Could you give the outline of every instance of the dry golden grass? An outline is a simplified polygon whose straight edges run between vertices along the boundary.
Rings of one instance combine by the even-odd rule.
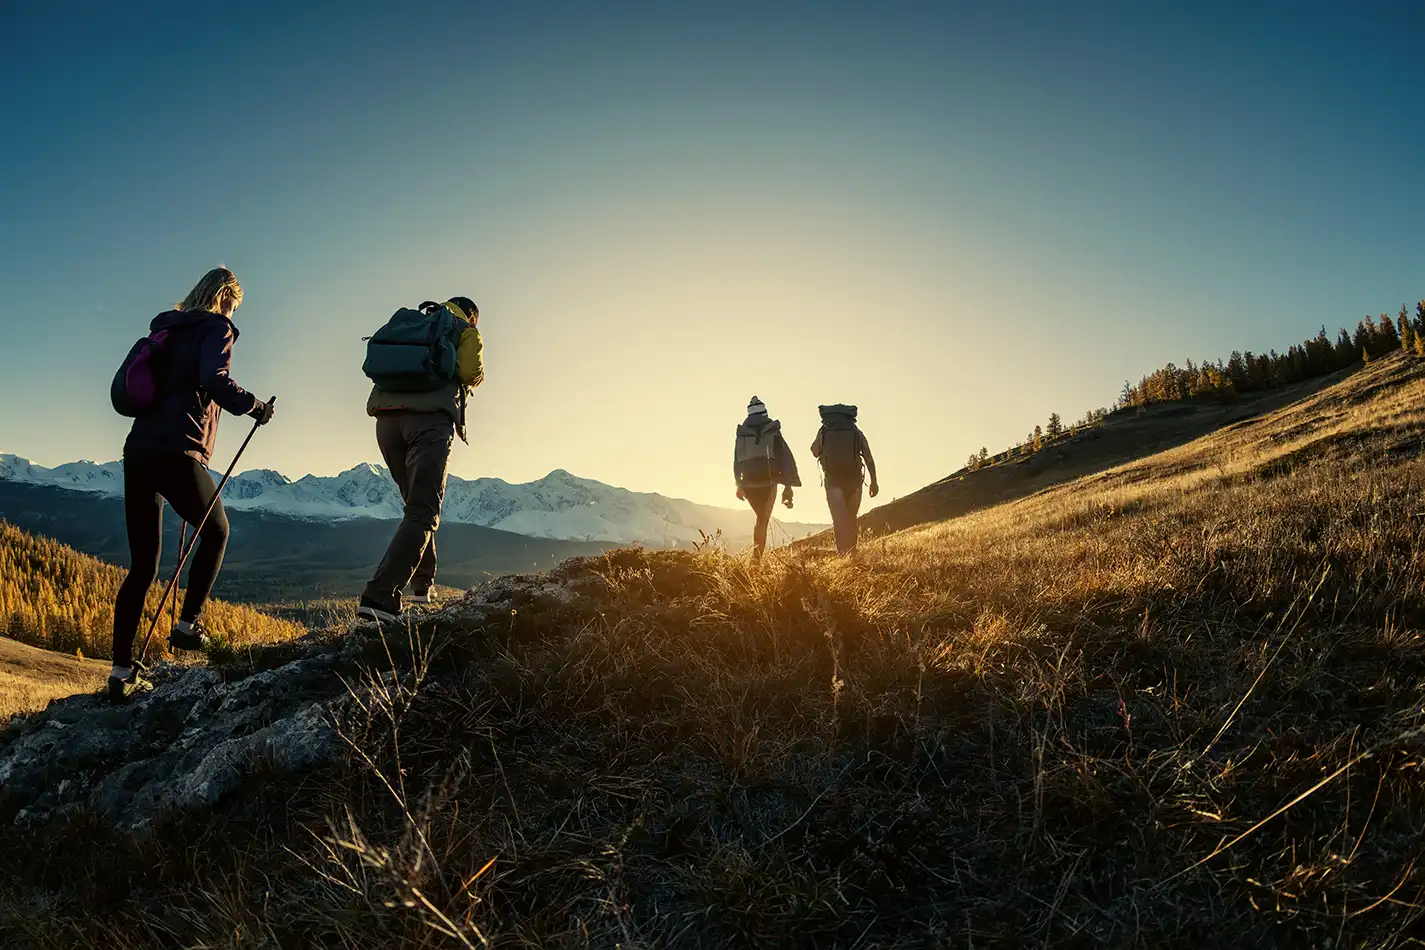
[[[521,947],[1409,947],[1425,932],[1421,694],[1425,681],[1425,571],[1417,513],[1425,488],[1425,364],[1397,356],[1272,417],[999,508],[876,540],[846,561],[814,549],[773,555],[760,567],[717,553],[619,551],[567,564],[556,575],[584,592],[571,605],[533,600],[492,621],[437,620],[366,672],[377,698],[341,725],[354,753],[334,774],[254,786],[215,815],[177,817],[146,843],[114,838],[88,822],[0,840],[0,937],[14,946],[112,946],[122,918],[121,945]],[[244,670],[285,660],[277,650],[247,655]],[[33,853],[66,855],[36,868]]]
[[[962,470],[910,494],[873,509],[862,518],[863,527],[881,533],[961,516],[989,506],[1015,501],[1040,491],[1177,448],[1204,436],[1242,422],[1255,419],[1316,394],[1352,375],[1344,370],[1325,376],[1250,394],[1226,403],[1217,401],[1160,403],[1142,410],[1124,409],[1076,433],[1067,433],[1030,455],[1009,457],[972,472]]]
[[[6,722],[11,716],[43,708],[51,699],[97,690],[102,685],[108,669],[107,664],[54,653],[27,646],[0,636],[0,723]]]

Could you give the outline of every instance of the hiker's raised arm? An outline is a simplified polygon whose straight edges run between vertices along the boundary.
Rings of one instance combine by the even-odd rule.
[[[230,375],[231,354],[236,335],[231,325],[224,320],[220,324],[214,319],[214,326],[203,327],[199,350],[198,380],[200,388],[221,407],[231,413],[238,415],[252,415],[260,400],[235,382]]]

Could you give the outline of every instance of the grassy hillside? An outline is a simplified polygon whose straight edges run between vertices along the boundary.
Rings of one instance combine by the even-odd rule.
[[[1001,453],[979,468],[960,470],[924,488],[872,510],[861,518],[862,529],[875,535],[954,517],[1012,500],[1184,444],[1229,425],[1255,419],[1348,378],[1352,369],[1270,390],[1245,394],[1230,402],[1168,402],[1116,410],[1094,424],[1045,441],[1043,448],[1030,454]]]
[[[102,685],[109,668],[109,664],[43,650],[0,637],[0,722],[4,722],[14,715],[42,708],[52,699],[77,693],[95,691]]]
[[[343,725],[354,755],[336,774],[254,785],[214,814],[176,819],[143,844],[112,839],[79,816],[72,827],[0,836],[0,937],[9,946],[112,946],[119,918],[125,944],[210,946],[985,947],[1408,947],[1425,931],[1425,784],[1422,780],[1425,572],[1418,517],[1425,492],[1425,362],[1395,356],[1279,411],[1139,461],[1005,505],[882,538],[845,561],[812,547],[771,557],[761,570],[716,553],[619,551],[564,566],[553,579],[572,593],[522,602],[494,621],[455,611],[421,636],[430,664],[400,654],[384,700]],[[286,658],[257,651],[241,658],[242,672]]]
[[[0,520],[0,635],[45,649],[100,658],[110,658],[114,599],[125,572],[80,553],[51,539],[34,536]],[[290,639],[303,631],[301,627],[242,606],[211,600],[203,618],[219,641],[235,645]],[[167,620],[161,620],[150,647],[150,659],[167,656]],[[148,595],[141,638],[162,594],[162,584],[156,584]]]
[[[221,597],[243,602],[273,602],[356,596],[379,561],[395,529],[395,522],[363,519],[332,523],[303,521],[257,512],[228,512],[233,532],[215,592]],[[0,516],[26,530],[52,538],[114,564],[126,565],[128,551],[121,500],[56,488],[0,481]],[[446,522],[438,532],[441,583],[464,588],[502,573],[549,569],[567,557],[600,553],[612,546],[608,543],[537,539],[484,527]],[[177,520],[170,512],[164,522],[164,564],[170,572],[177,546]]]

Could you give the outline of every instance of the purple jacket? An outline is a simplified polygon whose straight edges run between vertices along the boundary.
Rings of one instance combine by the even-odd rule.
[[[216,440],[220,408],[241,416],[252,412],[259,400],[232,380],[229,374],[232,348],[240,332],[228,317],[208,311],[169,311],[154,317],[149,331],[170,330],[163,395],[157,410],[135,419],[124,447],[124,454],[185,454],[205,465],[209,464]]]

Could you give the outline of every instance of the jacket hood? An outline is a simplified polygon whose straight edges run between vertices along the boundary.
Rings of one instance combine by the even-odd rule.
[[[452,301],[449,300],[440,305],[447,308],[453,313],[468,323],[472,323],[470,314],[465,311],[464,308]]]
[[[171,330],[194,325],[208,321],[219,321],[231,327],[235,340],[240,332],[230,319],[220,314],[209,311],[194,311],[172,310],[157,314],[150,323],[150,332],[156,332],[162,330]]]
[[[749,415],[743,423],[739,425],[739,435],[745,430],[747,434],[766,434],[772,432],[780,432],[781,426],[780,421],[771,419],[765,414]]]

